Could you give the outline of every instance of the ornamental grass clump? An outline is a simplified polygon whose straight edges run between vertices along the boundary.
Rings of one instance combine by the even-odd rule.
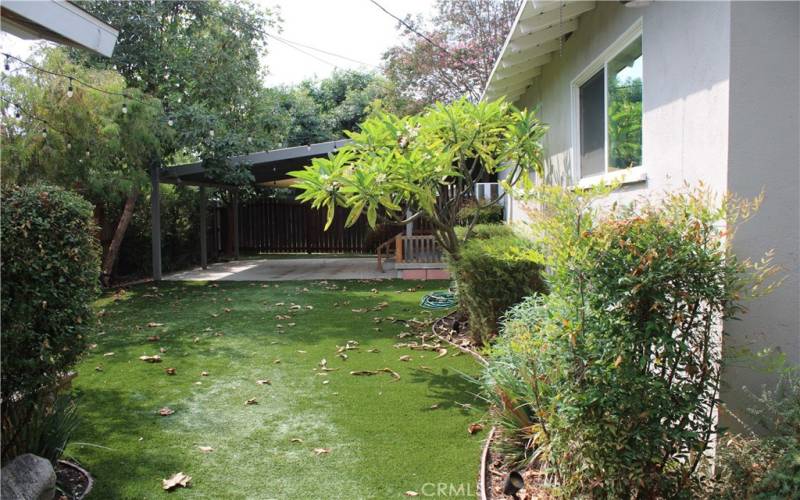
[[[742,300],[748,295],[769,291],[759,287],[775,273],[768,254],[760,263],[739,260],[729,249],[735,226],[755,212],[761,200],[717,199],[704,189],[669,194],[659,202],[596,209],[598,198],[607,195],[611,188],[605,187],[590,191],[568,193],[556,188],[544,188],[535,195],[544,208],[535,218],[534,227],[539,231],[546,260],[549,295],[530,298],[512,310],[505,321],[503,337],[483,378],[487,396],[495,403],[506,446],[515,449],[511,459],[540,466],[554,492],[570,496],[650,498],[681,496],[690,489],[715,431],[715,414],[720,384],[722,323],[743,313]]]

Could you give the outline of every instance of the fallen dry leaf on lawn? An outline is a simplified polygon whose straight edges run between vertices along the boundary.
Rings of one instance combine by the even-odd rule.
[[[175,411],[168,407],[162,407],[158,412],[159,415],[164,416],[168,416],[173,414],[174,412]]]
[[[140,360],[151,363],[159,363],[162,361],[159,355],[155,355],[151,356],[144,355],[139,357]]]
[[[152,328],[164,326],[163,323],[152,322],[148,322],[146,326],[150,328]]]
[[[336,355],[341,358],[341,359],[346,361],[348,359],[348,355],[342,352]]]
[[[271,385],[271,380],[267,379],[260,379],[256,381],[257,384],[262,385]]]
[[[292,327],[296,326],[296,323],[292,322],[286,324],[290,327]]]
[[[150,342],[155,342],[160,340],[160,337],[157,335],[153,335],[155,336],[148,336],[147,339]]]
[[[229,308],[225,308],[223,309],[225,313],[230,313],[232,310]]]
[[[307,351],[303,350],[297,350],[296,352],[299,354],[307,354]]]
[[[97,348],[97,344],[95,343],[88,345],[89,350],[90,349],[92,349],[92,350]]]
[[[167,349],[162,347],[159,349],[160,353],[166,353],[167,351]]]
[[[113,352],[108,352],[103,354],[104,357],[110,357],[115,355],[115,353]]]
[[[366,351],[369,353],[376,353],[380,352],[379,349],[375,348],[373,348]]]
[[[479,423],[473,423],[468,426],[468,432],[471,436],[472,435],[482,430],[483,430],[483,425]]]
[[[319,456],[323,454],[329,454],[331,450],[330,448],[314,448],[313,451],[317,456]]]
[[[208,453],[214,451],[214,448],[213,448],[209,446],[198,446],[198,449],[203,452],[206,453]]]
[[[325,369],[323,368],[327,368],[327,360],[326,358],[322,358],[318,364],[319,367]]]
[[[439,408],[439,404],[434,404],[430,406],[431,411],[432,410],[437,409]]]
[[[104,371],[102,370],[104,369],[100,366],[96,366],[95,369],[95,371],[100,372]]]
[[[295,443],[303,443],[303,439],[299,438],[292,438],[290,442]]]
[[[211,315],[214,319],[215,318],[219,317],[219,314],[215,313],[211,313]]]
[[[258,402],[256,398],[251,398],[247,400],[246,400],[244,404],[247,405],[254,405],[258,404]]]
[[[168,479],[162,479],[162,486],[165,491],[170,491],[178,487],[189,487],[192,478],[182,472],[178,472]]]
[[[437,355],[435,359],[438,359],[443,357],[447,355],[447,349],[443,348],[439,348],[438,350],[437,348],[438,356]]]
[[[414,497],[419,496],[419,494],[418,492],[409,490],[404,493],[404,495],[410,497]]]
[[[176,375],[176,369],[172,367],[170,367],[165,369],[165,373],[168,375]]]
[[[357,308],[355,309],[351,309],[352,312],[357,313],[362,313],[367,312],[367,309],[361,308]]]
[[[272,362],[275,364],[280,364],[281,362],[281,360],[280,359],[276,359]]]
[[[412,360],[412,357],[409,355],[404,355],[399,358],[400,362],[401,361],[407,362]]]
[[[311,305],[306,305],[306,309],[311,310],[313,310],[314,307]]]
[[[350,374],[356,376],[367,376],[376,375],[380,372],[373,370],[362,370],[358,371],[351,371]]]
[[[372,290],[371,288],[371,293],[376,294],[378,293],[378,290],[374,288]]]
[[[209,372],[205,371],[202,371],[200,375],[204,377],[205,377],[209,376]]]

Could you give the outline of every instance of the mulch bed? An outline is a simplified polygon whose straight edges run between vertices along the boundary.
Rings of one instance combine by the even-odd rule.
[[[468,321],[465,315],[459,311],[455,311],[435,321],[432,327],[433,334],[442,340],[473,356],[480,362],[485,365],[486,361],[479,353],[470,335]]]
[[[73,463],[62,460],[59,460],[56,466],[57,487],[60,488],[55,498],[58,500],[81,500],[90,492],[93,484],[93,480],[87,471]]]
[[[504,493],[505,484],[511,469],[504,462],[502,455],[496,450],[494,445],[501,430],[493,427],[487,438],[488,443],[481,452],[486,454],[485,460],[481,460],[481,470],[479,474],[483,481],[479,481],[479,488],[483,489],[479,494],[479,498],[484,499],[507,500],[546,500],[553,497],[543,491],[541,478],[536,467],[530,467],[520,472],[525,485],[513,495]],[[479,346],[475,345],[470,335],[468,321],[465,315],[458,310],[435,321],[432,327],[433,334],[440,339],[472,355],[483,364],[487,363],[478,351]]]
[[[535,467],[531,467],[521,471],[519,471],[524,482],[524,487],[517,491],[515,495],[503,493],[507,478],[511,470],[504,462],[501,454],[496,451],[490,442],[487,458],[487,469],[485,477],[486,485],[484,498],[495,500],[544,500],[554,498],[542,490],[541,484],[541,480]],[[497,432],[493,435],[496,439]]]

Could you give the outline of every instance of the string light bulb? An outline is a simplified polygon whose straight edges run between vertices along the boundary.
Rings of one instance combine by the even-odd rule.
[[[71,150],[72,144],[71,146],[71,142],[67,142],[66,147],[69,150]]]
[[[90,157],[90,150],[87,148],[85,152],[85,155],[87,158]]]
[[[253,140],[251,136],[250,138],[248,135],[247,140],[248,144],[252,144]]]
[[[42,137],[46,139],[47,137],[47,128],[44,128],[42,132]]]
[[[67,95],[70,99],[73,95],[74,93],[73,82],[72,84],[73,79],[71,78],[69,78],[68,89],[67,91]]]
[[[123,114],[127,114],[128,111],[127,102],[124,102],[122,108],[122,112]]]
[[[209,132],[209,136],[213,138],[215,135],[215,131],[214,129],[210,129]]]
[[[174,122],[172,118],[170,117],[167,122],[168,124],[168,126],[172,127],[174,124]]]

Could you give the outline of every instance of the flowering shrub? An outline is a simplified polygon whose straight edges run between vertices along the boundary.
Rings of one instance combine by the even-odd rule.
[[[597,197],[606,195],[610,188],[571,193],[548,187],[537,193],[544,210],[534,223],[542,236],[550,294],[523,302],[510,313],[504,325],[504,335],[483,378],[487,395],[497,406],[497,419],[505,429],[506,445],[515,449],[518,461],[535,461],[566,496],[670,498],[688,491],[714,431],[721,369],[721,322],[743,313],[742,299],[775,272],[768,258],[755,265],[738,260],[728,246],[737,222],[750,216],[760,201],[717,200],[704,190],[669,195],[659,203],[612,207],[602,215],[593,205]]]

